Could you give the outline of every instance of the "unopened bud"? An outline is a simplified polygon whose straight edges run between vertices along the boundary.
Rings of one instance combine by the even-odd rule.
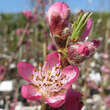
[[[70,64],[79,63],[80,63],[90,57],[94,54],[97,46],[95,46],[97,45],[93,43],[95,42],[90,41],[88,42],[79,42],[69,46],[68,49],[68,60]]]
[[[81,41],[84,41],[89,34],[92,27],[92,20],[93,19],[89,18],[86,23],[84,30],[81,35]]]
[[[46,19],[48,23],[50,29],[50,33],[51,31],[52,36],[55,35],[61,35],[63,30],[64,30],[65,27],[67,27],[69,18],[70,16],[70,10],[68,5],[63,2],[57,2],[51,6],[48,11],[46,17]]]

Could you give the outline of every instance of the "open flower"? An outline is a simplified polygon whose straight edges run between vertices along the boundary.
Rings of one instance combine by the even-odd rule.
[[[91,41],[87,42],[88,41],[83,42],[78,42],[69,46],[68,49],[68,61],[71,63],[69,64],[80,63],[86,59],[90,57],[94,54],[96,49],[99,45],[99,42],[95,41],[96,42]]]
[[[42,68],[36,69],[33,65],[23,62],[19,62],[17,66],[19,74],[26,80],[30,82],[30,84],[23,85],[22,88],[21,92],[23,97],[32,100],[41,100],[46,102],[51,106],[56,108],[61,106],[65,101],[66,94],[68,90],[74,81],[78,78],[79,72],[78,68],[77,67],[72,65],[68,66],[63,69],[61,68],[60,63],[60,58],[58,52],[54,51],[55,52],[50,53],[46,58],[45,62]]]
[[[82,101],[81,103],[82,94],[79,92],[74,91],[70,90],[69,90],[67,94],[66,101],[64,105],[64,110],[81,110],[81,109],[83,105]]]

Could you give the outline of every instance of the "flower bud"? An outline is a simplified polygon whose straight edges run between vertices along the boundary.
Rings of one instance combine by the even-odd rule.
[[[90,41],[88,42],[80,42],[73,44],[68,47],[68,60],[70,64],[79,63],[80,63],[86,59],[90,57],[95,53],[96,46],[97,45],[93,43],[95,42]]]
[[[37,16],[34,12],[33,14],[30,10],[27,10],[23,11],[23,13],[27,20],[34,22],[37,22],[38,18],[37,20]]]
[[[93,25],[92,20],[93,19],[89,18],[86,23],[84,30],[81,35],[81,41],[84,41],[89,34],[92,27],[92,23]]]
[[[61,34],[65,27],[67,27],[70,14],[70,10],[68,5],[63,2],[57,2],[51,6],[48,11],[46,17],[46,19],[48,23],[50,30],[50,31],[53,37],[54,34],[55,35],[61,35]]]
[[[6,68],[4,66],[0,66],[0,81],[3,80],[4,77],[6,73]]]

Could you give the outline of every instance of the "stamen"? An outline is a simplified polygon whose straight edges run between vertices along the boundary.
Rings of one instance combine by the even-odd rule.
[[[30,78],[32,80],[34,76],[35,75],[31,75]]]

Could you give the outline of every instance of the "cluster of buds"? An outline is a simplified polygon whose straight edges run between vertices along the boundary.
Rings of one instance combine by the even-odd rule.
[[[55,42],[58,48],[59,52],[63,54],[66,58],[69,63],[71,64],[80,63],[86,59],[90,57],[94,54],[96,49],[99,45],[100,42],[95,40],[91,41],[87,41],[87,37],[90,32],[90,31],[92,27],[92,19],[90,18],[92,14],[91,12],[85,12],[81,11],[78,15],[78,19],[70,26],[67,25],[71,24],[69,22],[70,13],[70,9],[68,5],[63,2],[58,2],[54,4],[49,8],[49,9],[46,16],[46,19],[49,26],[51,35]]]

